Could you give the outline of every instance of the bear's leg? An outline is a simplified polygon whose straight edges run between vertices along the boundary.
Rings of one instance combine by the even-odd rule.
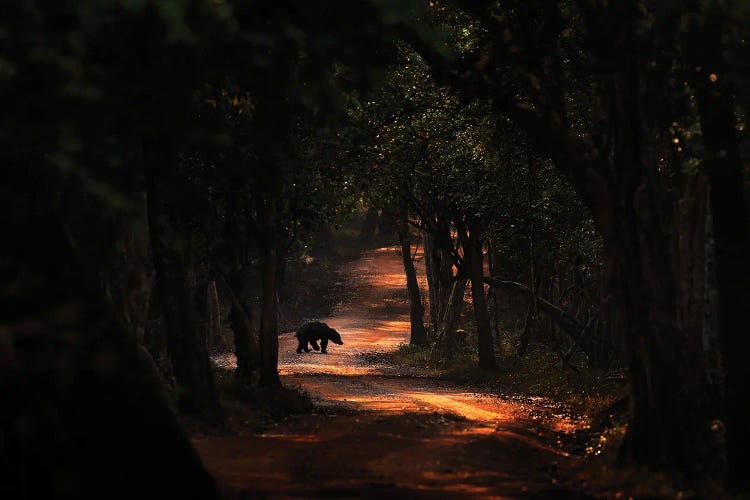
[[[321,352],[323,353],[327,353],[327,351],[328,339],[325,339],[325,338],[321,340]]]
[[[310,341],[310,343],[313,349],[317,351],[321,349],[320,348],[317,342],[318,341],[314,339]]]
[[[302,340],[298,339],[298,346],[296,350],[297,353],[302,353],[303,349],[307,351],[309,351],[309,349],[307,349],[307,342],[303,342]]]

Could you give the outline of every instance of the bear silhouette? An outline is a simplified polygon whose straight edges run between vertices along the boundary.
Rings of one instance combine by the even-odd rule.
[[[296,334],[298,341],[297,353],[310,352],[309,343],[315,351],[320,350],[323,354],[327,353],[327,346],[329,341],[339,345],[343,345],[340,334],[334,329],[330,327],[325,323],[316,321],[306,322],[297,329]],[[320,340],[320,346],[317,344]]]

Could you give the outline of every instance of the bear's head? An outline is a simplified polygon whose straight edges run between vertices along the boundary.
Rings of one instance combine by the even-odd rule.
[[[330,341],[334,343],[339,345],[343,345],[343,342],[339,333],[334,329],[329,327],[329,329],[328,336]]]

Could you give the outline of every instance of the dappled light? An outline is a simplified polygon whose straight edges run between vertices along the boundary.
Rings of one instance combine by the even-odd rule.
[[[377,368],[357,361],[356,356],[361,353],[394,350],[399,344],[408,343],[410,329],[408,317],[403,314],[405,306],[402,294],[405,284],[403,272],[393,247],[375,249],[345,267],[344,272],[358,285],[352,296],[346,298],[336,306],[332,317],[324,320],[343,335],[344,346],[331,346],[327,355],[313,352],[300,356],[295,353],[297,342],[292,331],[279,336],[279,374],[284,375],[304,373],[351,375],[377,373]]]
[[[0,500],[130,498],[237,500],[251,498],[603,498],[740,499],[750,490],[748,319],[750,299],[750,1],[468,0],[27,0],[0,2],[0,220]]]
[[[556,432],[571,433],[580,427],[580,421],[549,409],[540,398],[506,399],[428,377],[432,372],[412,373],[361,355],[376,351],[388,352],[409,339],[408,306],[403,297],[403,276],[397,272],[401,263],[392,248],[382,248],[368,252],[345,268],[352,292],[336,306],[331,317],[322,320],[340,332],[345,345],[329,347],[329,354],[295,352],[296,342],[293,332],[280,335],[280,373],[286,384],[303,389],[312,396],[321,414],[301,424],[308,433],[290,428],[283,431],[266,431],[247,438],[196,438],[194,442],[208,467],[223,484],[242,491],[282,491],[290,496],[309,487],[297,484],[298,476],[314,477],[318,488],[333,492],[341,488],[359,491],[364,482],[383,481],[383,488],[403,488],[415,492],[440,492],[447,495],[490,496],[528,489],[541,491],[554,485],[544,474],[532,480],[518,475],[520,469],[533,473],[545,460],[568,459],[569,454],[548,442],[541,429],[552,429]],[[214,355],[214,363],[232,368],[233,354]],[[465,455],[472,446],[482,451],[477,458]],[[499,460],[494,469],[479,464],[486,460]],[[529,450],[531,461],[519,455],[517,449]],[[332,457],[333,463],[312,459]],[[540,427],[540,432],[528,431],[531,425]],[[341,468],[351,477],[339,477]],[[283,487],[275,482],[284,477]]]

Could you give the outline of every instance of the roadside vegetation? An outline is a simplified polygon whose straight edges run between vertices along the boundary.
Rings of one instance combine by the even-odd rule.
[[[222,427],[232,410],[226,387],[245,398],[302,411],[310,405],[283,386],[279,371],[279,335],[307,318],[324,316],[336,303],[337,266],[376,241],[395,246],[403,265],[411,344],[392,355],[395,362],[437,368],[445,377],[518,393],[553,397],[593,414],[611,403],[619,410],[610,427],[620,429],[615,463],[678,478],[704,498],[749,491],[750,476],[743,470],[750,439],[746,408],[750,395],[746,310],[750,304],[750,212],[748,208],[750,80],[750,7],[742,0],[512,0],[477,2],[463,0],[263,1],[227,0],[28,0],[0,6],[0,207],[4,243],[0,248],[0,470],[13,498],[84,497],[122,483],[118,471],[131,471],[120,495],[136,497],[143,489],[167,498],[197,494],[211,499],[220,495],[179,423],[183,417],[208,427]],[[231,374],[217,374],[211,354],[232,350]]]

